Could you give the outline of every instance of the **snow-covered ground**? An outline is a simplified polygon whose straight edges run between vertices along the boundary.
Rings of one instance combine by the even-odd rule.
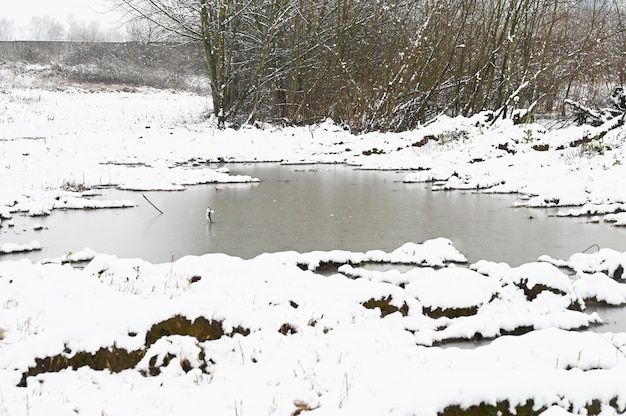
[[[626,255],[606,247],[596,253],[573,253],[569,259],[542,258],[515,268],[485,259],[470,265],[448,239],[408,243],[389,253],[376,250],[360,253],[340,251],[267,253],[249,260],[218,254],[186,257],[159,265],[85,250],[36,264],[26,260],[0,262],[0,415],[76,414],[91,415],[217,414],[222,415],[431,415],[468,409],[478,412],[524,410],[548,415],[579,414],[623,414],[626,410],[626,334],[583,330],[602,322],[602,317],[585,311],[588,304],[626,305],[626,284],[622,281]],[[434,188],[519,193],[519,206],[561,206],[560,216],[580,216],[624,226],[626,206],[626,129],[613,129],[598,140],[577,144],[607,128],[573,127],[550,132],[540,125],[515,126],[507,120],[490,125],[481,114],[471,119],[443,117],[418,131],[355,136],[329,121],[312,127],[252,128],[219,131],[206,118],[208,98],[171,91],[114,89],[66,85],[55,90],[37,75],[43,68],[0,64],[0,227],[11,227],[14,215],[43,216],[61,209],[104,209],[134,206],[134,201],[95,201],[94,188],[105,186],[133,190],[178,190],[199,183],[257,181],[251,177],[230,175],[227,169],[208,169],[207,162],[343,163],[369,169],[405,169],[405,182],[434,181]],[[41,245],[1,241],[0,252],[35,250]],[[448,341],[494,339],[472,350],[446,346]],[[371,263],[412,267],[369,268]],[[74,261],[90,261],[83,269],[71,267]]]

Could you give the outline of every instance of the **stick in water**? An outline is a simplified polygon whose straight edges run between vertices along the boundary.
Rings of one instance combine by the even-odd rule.
[[[163,214],[163,212],[150,201],[145,195],[145,194],[142,193],[143,198],[153,206],[160,214]]]

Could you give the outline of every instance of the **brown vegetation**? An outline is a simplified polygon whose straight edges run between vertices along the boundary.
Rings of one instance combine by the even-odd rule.
[[[109,347],[101,347],[98,351],[91,353],[82,351],[74,352],[67,350],[60,354],[41,358],[35,358],[35,365],[22,374],[22,378],[18,386],[25,387],[27,378],[48,372],[58,372],[67,368],[77,369],[84,366],[97,370],[109,369],[112,373],[134,368],[145,355],[149,347],[162,337],[174,335],[192,336],[200,342],[218,339],[224,335],[231,336],[237,334],[248,335],[251,331],[240,327],[234,328],[230,333],[225,333],[221,322],[200,317],[192,321],[182,316],[178,315],[155,324],[146,334],[144,347],[138,350],[130,351],[115,346]],[[148,374],[157,376],[161,370],[155,366],[156,359],[151,359]],[[189,363],[181,362],[184,371],[190,371]],[[171,360],[172,356],[166,356],[162,365],[166,366]],[[207,358],[203,355],[200,360],[204,362]],[[128,334],[134,337],[138,334]]]
[[[622,51],[623,25],[619,3],[606,0],[527,0],[521,1],[499,0],[424,0],[420,1],[386,0],[367,2],[352,0],[327,0],[316,2],[293,0],[266,0],[255,2],[227,0],[178,1],[175,6],[168,1],[117,0],[135,16],[172,31],[178,36],[199,41],[202,45],[211,83],[215,116],[223,123],[227,120],[235,124],[269,121],[303,125],[330,117],[356,131],[410,129],[442,113],[469,115],[488,109],[495,110],[495,117],[516,117],[522,122],[534,114],[561,111],[564,98],[593,98],[598,86],[620,84],[626,76]]]

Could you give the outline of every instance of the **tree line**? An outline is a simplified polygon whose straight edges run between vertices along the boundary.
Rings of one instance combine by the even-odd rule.
[[[590,95],[600,87],[624,83],[625,45],[622,4],[613,0],[196,0],[113,0],[133,18],[172,36],[197,42],[202,46],[210,79],[214,113],[220,124],[240,125],[266,121],[299,124],[315,123],[329,117],[356,132],[373,131],[400,131],[413,128],[441,114],[468,116],[486,110],[494,110],[494,117],[529,117],[561,111],[563,99]]]
[[[0,18],[0,41],[5,41],[22,40],[26,39],[36,41],[60,41],[93,42],[118,41],[124,38],[114,30],[106,30],[97,20],[92,20],[88,22],[69,16],[64,24],[54,17],[48,16],[33,16],[25,27],[17,27],[12,20],[4,17]]]

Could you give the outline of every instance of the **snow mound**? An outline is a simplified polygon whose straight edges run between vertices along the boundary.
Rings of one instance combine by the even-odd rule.
[[[449,239],[443,238],[436,238],[420,243],[407,243],[390,253],[386,253],[380,250],[373,250],[363,253],[335,250],[325,252],[317,251],[306,253],[299,253],[293,252],[287,255],[283,253],[277,255],[282,258],[288,257],[291,264],[296,264],[313,271],[324,265],[331,265],[375,263],[409,264],[434,267],[443,267],[449,262],[462,263],[467,262],[467,258],[457,250]],[[274,257],[276,254],[264,254],[259,257]]]
[[[0,383],[5,399],[2,406],[10,414],[64,413],[68,408],[120,414],[131,405],[145,414],[196,413],[202,409],[221,414],[233,413],[233,405],[255,414],[271,409],[285,415],[306,409],[324,415],[379,414],[436,414],[455,406],[466,408],[506,403],[515,407],[531,402],[537,408],[557,406],[578,412],[596,399],[609,406],[611,399],[626,397],[623,379],[626,360],[618,351],[626,345],[625,335],[567,331],[601,323],[600,316],[571,309],[572,293],[598,283],[600,279],[568,281],[553,264],[530,263],[514,269],[502,263],[479,262],[469,269],[453,264],[463,258],[445,238],[417,244],[409,243],[394,251],[285,253],[265,254],[249,260],[218,254],[185,257],[171,263],[154,264],[138,259],[123,259],[98,253],[83,270],[60,264],[34,264],[28,261],[0,262],[0,325],[4,337],[0,344]],[[431,347],[448,340],[496,338],[488,345],[472,349]],[[368,270],[359,264],[374,261],[410,265],[384,271]],[[330,260],[342,262],[338,271],[321,274],[314,266]],[[83,259],[95,255],[87,249],[76,255]],[[524,289],[543,288],[529,295]],[[23,404],[27,396],[30,404],[26,412]],[[474,382],[480,373],[481,383]]]
[[[35,240],[30,243],[26,244],[6,243],[0,244],[0,254],[8,254],[12,253],[34,251],[43,249],[40,242]]]
[[[479,307],[496,297],[501,287],[495,280],[468,269],[456,268],[448,268],[437,271],[432,270],[423,274],[418,278],[406,285],[406,291],[417,298],[423,305],[432,309],[459,309],[475,307]]]

